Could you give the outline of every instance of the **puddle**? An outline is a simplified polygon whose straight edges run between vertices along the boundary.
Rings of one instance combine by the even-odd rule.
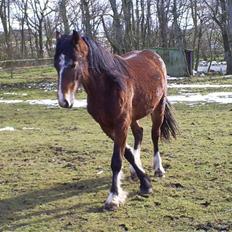
[[[221,85],[217,84],[170,84],[169,83],[168,88],[232,88],[232,85],[228,84]]]

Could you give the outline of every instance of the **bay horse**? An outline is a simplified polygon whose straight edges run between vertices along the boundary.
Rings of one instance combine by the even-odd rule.
[[[147,195],[152,192],[151,182],[144,170],[140,158],[140,149],[143,136],[143,129],[139,124],[138,120],[151,113],[152,125],[152,139],[154,146],[153,166],[155,175],[160,177],[164,176],[165,172],[159,152],[158,143],[160,137],[169,140],[172,135],[176,139],[177,129],[177,125],[171,110],[171,106],[167,99],[167,91],[166,68],[164,62],[158,54],[149,50],[137,51],[133,51],[121,56],[112,54],[104,48],[98,43],[86,36],[81,37],[75,29],[71,35],[61,35],[58,31],[56,34],[57,41],[54,59],[54,65],[58,74],[58,101],[60,106],[66,108],[72,108],[74,101],[74,95],[78,87],[82,84],[87,94],[87,110],[92,117],[98,122],[105,134],[111,138],[114,144],[111,162],[112,176],[112,182],[109,195],[104,205],[105,209],[110,210],[115,210],[125,201],[127,194],[123,190],[121,186],[122,165],[123,157],[130,163],[130,171],[133,179],[138,178],[140,182],[140,194]],[[134,144],[133,148],[126,144],[127,136],[130,127],[134,138]]]

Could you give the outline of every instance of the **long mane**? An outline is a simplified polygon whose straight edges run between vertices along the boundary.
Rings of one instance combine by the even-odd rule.
[[[89,48],[88,60],[89,68],[90,68],[92,73],[96,75],[100,75],[104,74],[108,76],[113,82],[117,83],[120,88],[123,89],[125,88],[125,79],[129,77],[127,69],[128,69],[126,62],[119,56],[111,54],[110,52],[105,49],[98,43],[86,36],[83,37],[84,42],[85,41]]]

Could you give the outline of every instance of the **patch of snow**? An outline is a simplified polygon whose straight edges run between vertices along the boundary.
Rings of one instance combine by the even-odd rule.
[[[193,76],[195,76],[199,73],[195,70],[191,71],[193,72]]]
[[[21,93],[21,94],[13,92],[6,92],[2,94],[4,95],[17,96],[26,96],[29,94],[25,93]]]
[[[87,100],[85,99],[81,100],[75,100],[74,103],[73,107],[78,108],[83,108],[87,107]]]
[[[170,84],[169,83],[168,88],[232,88],[232,85],[230,84],[222,84],[224,85],[216,84]]]
[[[217,63],[216,61],[212,61],[211,66],[209,71],[211,72],[215,72],[223,74],[227,73],[226,72],[227,66],[225,62]],[[206,73],[208,72],[209,64],[211,64],[205,61],[201,62],[200,61],[197,71],[199,73]]]
[[[15,131],[15,128],[11,127],[3,127],[5,128],[0,128],[0,131]]]
[[[190,93],[182,95],[168,96],[169,101],[173,103],[181,102],[192,103],[206,102],[207,103],[215,103],[228,104],[232,103],[232,92],[217,92],[213,93],[210,93],[206,95],[202,95],[198,93]]]
[[[13,92],[9,93],[11,92],[6,92],[2,94],[5,95],[13,95],[11,96],[19,95],[17,93]]]
[[[97,175],[99,175],[103,173],[105,171],[101,170],[97,172]]]
[[[43,100],[27,100],[26,102],[32,105],[43,105],[57,107],[59,106],[57,100],[45,99],[41,99]],[[87,100],[85,99],[81,100],[75,100],[74,103],[73,107],[76,108],[82,108],[87,106]]]
[[[48,99],[32,100],[25,100],[27,101],[21,100],[6,100],[0,99],[0,105],[1,103],[8,104],[12,104],[23,103],[27,103],[31,105],[44,105],[50,107],[58,107],[58,101],[56,100]],[[81,100],[75,100],[74,103],[73,107],[78,108],[86,107],[87,105],[87,100],[85,99]]]
[[[206,103],[216,103],[227,104],[232,103],[232,92],[215,92],[204,95],[202,95],[199,93],[188,93],[186,92],[187,90],[183,88],[183,86],[187,88],[204,88],[205,86],[209,86],[208,84],[204,85],[197,85],[193,84],[195,85],[174,85],[184,89],[181,89],[181,94],[179,95],[168,96],[168,98],[171,102],[175,103],[180,102],[184,102],[189,104]],[[58,102],[57,100],[48,99],[34,100],[2,100],[1,98],[0,103],[11,104],[22,103],[26,103],[32,105],[43,105],[49,107],[55,107],[55,108],[59,107]],[[87,101],[88,100],[85,99],[81,100],[75,100],[74,103],[73,107],[76,108],[85,108],[87,105]],[[222,87],[221,85],[210,85],[210,87],[215,88]],[[232,85],[223,85],[223,87],[232,87]],[[31,129],[33,128],[28,128]]]
[[[40,128],[36,128],[28,127],[23,127],[22,130],[40,130]]]
[[[31,105],[39,105],[54,106],[58,106],[58,104],[57,100],[45,99],[41,99],[39,100],[26,100],[28,101],[25,101]]]
[[[22,103],[25,101],[21,100],[4,100],[0,99],[0,103],[9,104],[13,104]]]
[[[167,76],[167,80],[180,80],[185,78],[183,77],[175,77]]]

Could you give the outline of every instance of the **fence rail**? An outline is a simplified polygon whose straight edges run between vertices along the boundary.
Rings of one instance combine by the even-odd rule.
[[[8,60],[0,61],[0,69],[7,70],[13,70],[19,68],[28,67],[39,66],[43,66],[52,65],[53,63],[53,58],[40,58],[36,59],[26,59]]]

